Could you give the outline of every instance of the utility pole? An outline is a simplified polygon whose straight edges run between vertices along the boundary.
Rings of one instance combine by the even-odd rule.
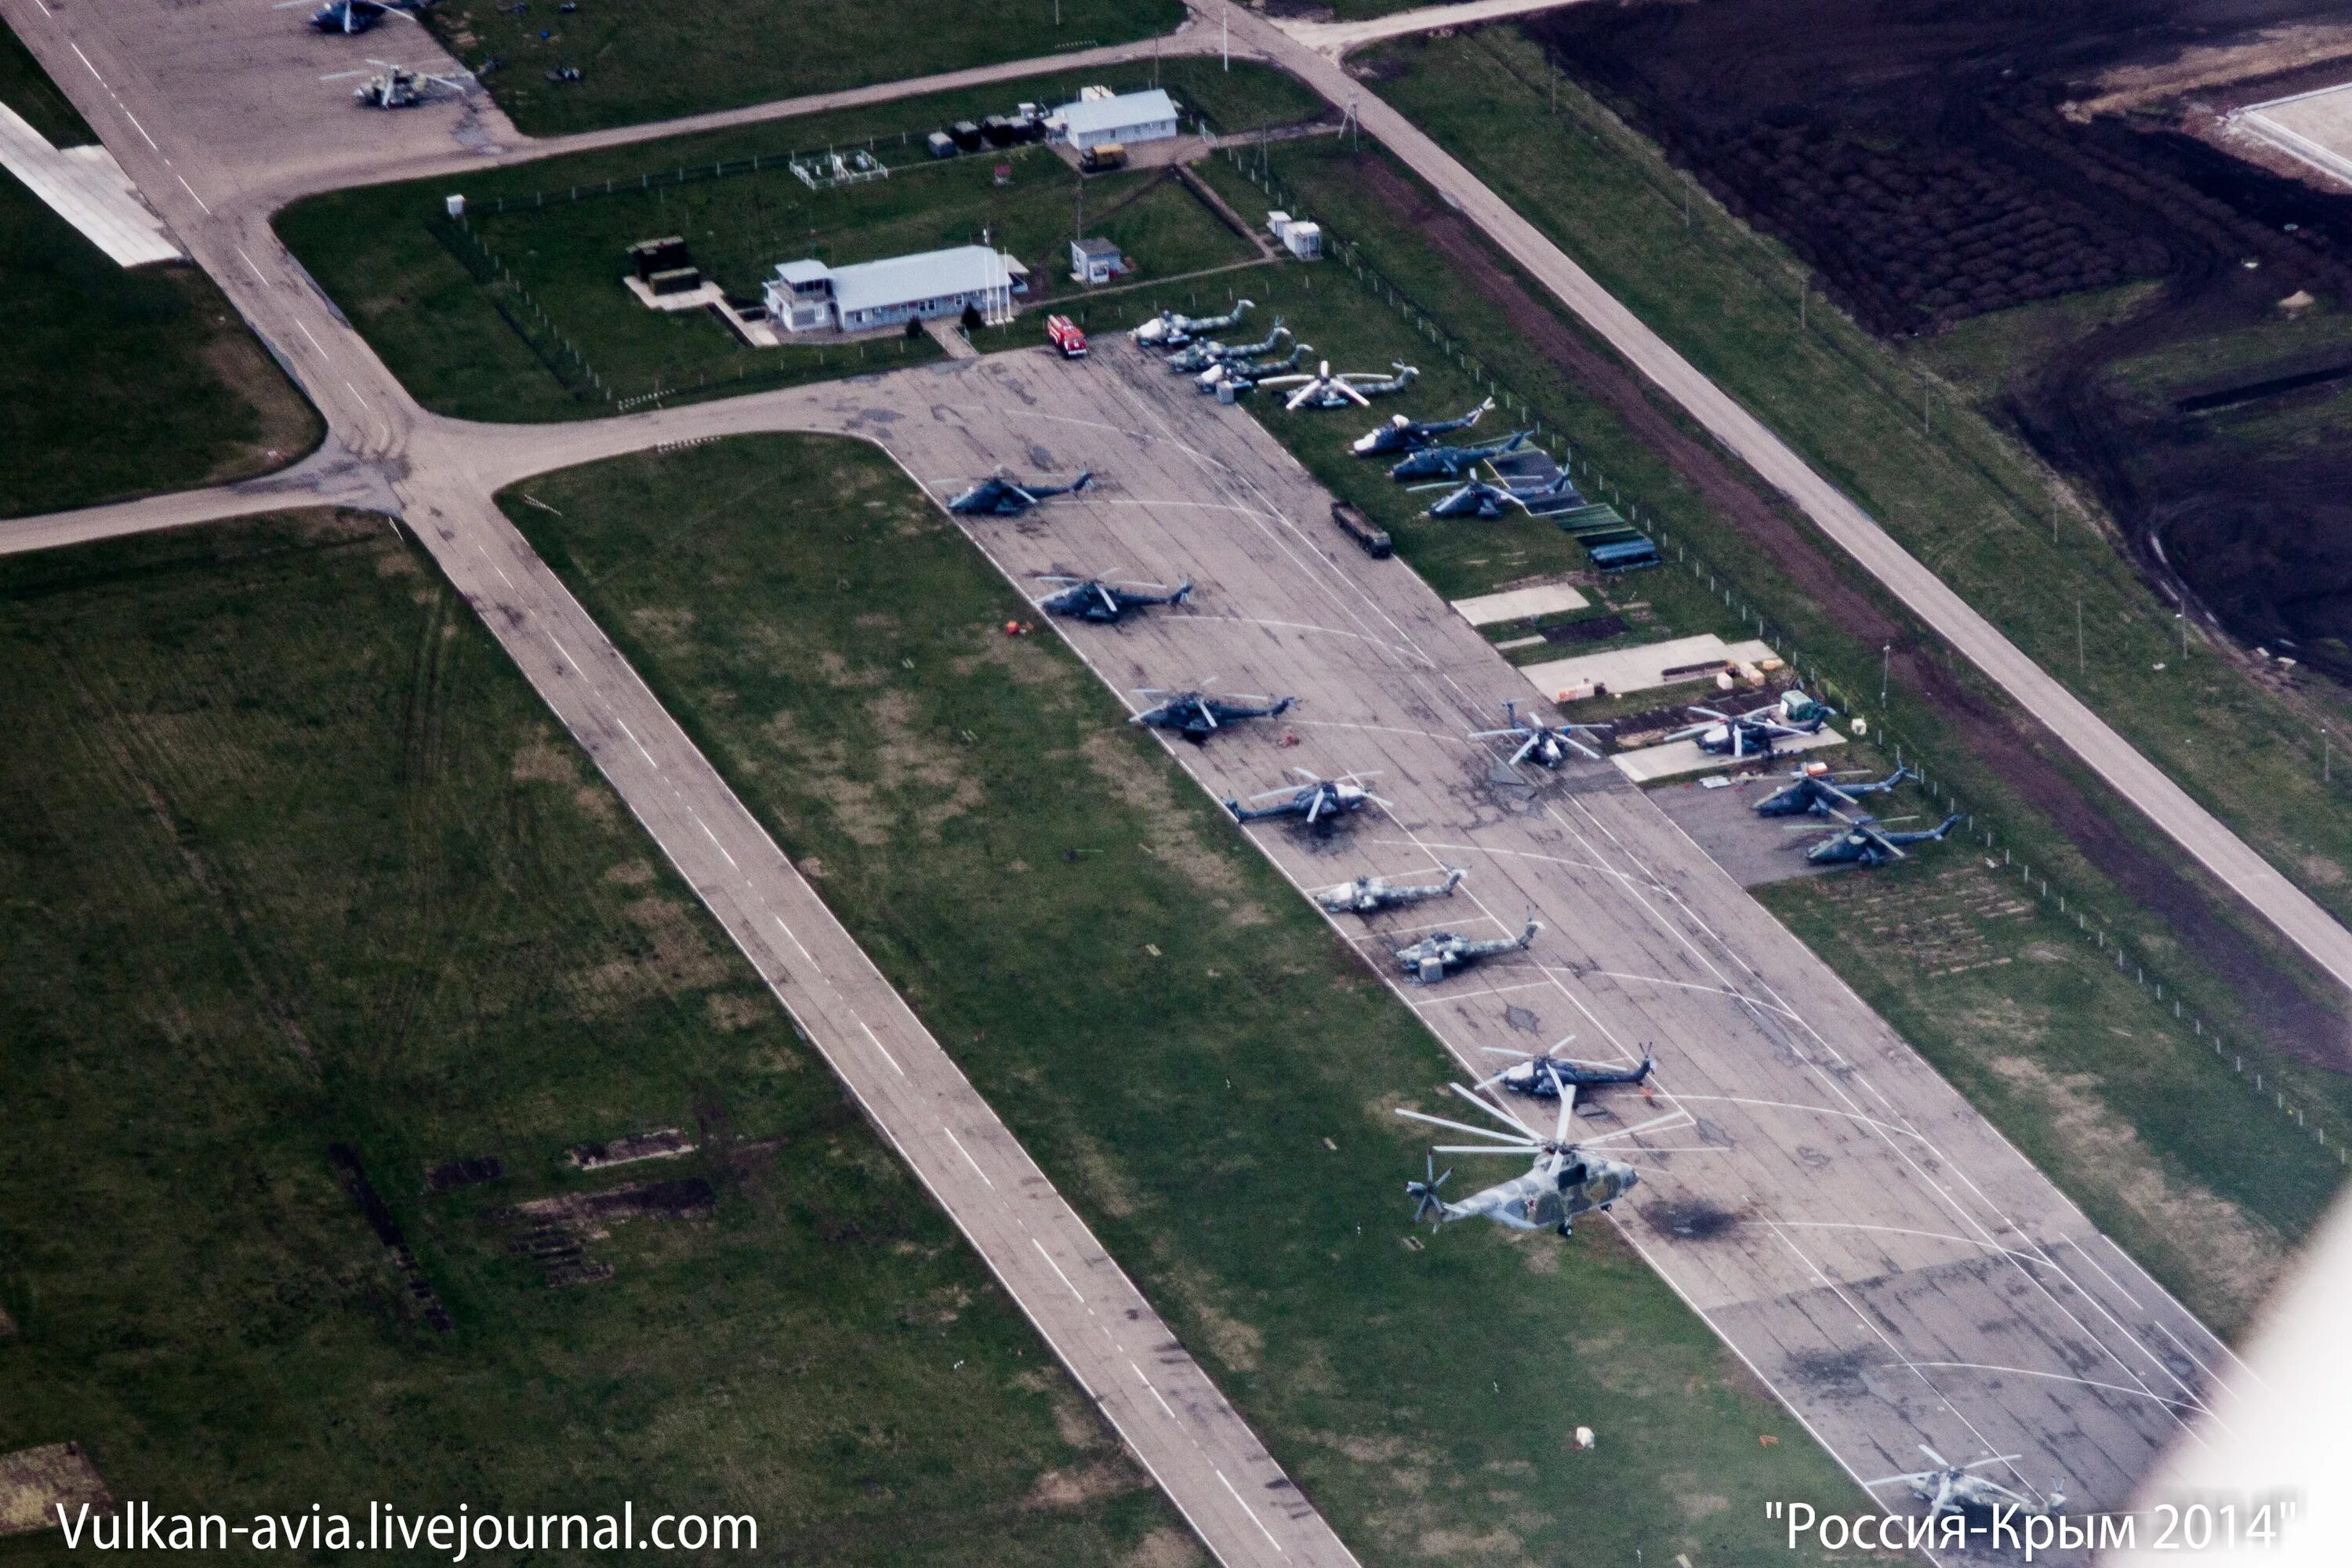
[[[2332,784],[2332,736],[2327,725],[2322,724],[2321,729],[2323,739],[2323,784]]]
[[[1882,646],[1882,688],[1879,700],[1883,714],[1887,707],[1891,667],[1891,642]]]
[[[2086,672],[2086,656],[2084,626],[2084,600],[2078,595],[2077,604],[2078,665],[2078,676]]]
[[[1801,322],[1801,332],[1806,330],[1807,322],[1807,311],[1810,291],[1810,279],[1801,279],[1800,306]]]
[[[1230,20],[1228,15],[1221,11],[1221,37],[1223,71],[1230,74]]]

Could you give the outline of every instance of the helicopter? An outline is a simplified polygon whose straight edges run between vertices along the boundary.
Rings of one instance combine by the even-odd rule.
[[[1294,411],[1307,407],[1338,408],[1351,403],[1368,406],[1370,397],[1400,391],[1418,377],[1417,368],[1392,361],[1393,374],[1382,375],[1373,373],[1331,374],[1328,360],[1319,362],[1316,374],[1304,374],[1262,378],[1255,384],[1270,387],[1293,384],[1297,388],[1285,400],[1286,410]]]
[[[1304,782],[1297,785],[1286,785],[1249,797],[1252,802],[1283,796],[1279,804],[1260,807],[1230,796],[1223,803],[1238,824],[1296,816],[1318,834],[1328,835],[1341,817],[1361,811],[1367,804],[1390,805],[1363,787],[1360,781],[1373,774],[1346,774],[1335,779],[1324,779],[1303,768],[1286,770]]]
[[[1578,731],[1606,735],[1603,727],[1574,724],[1549,725],[1517,714],[1517,700],[1506,700],[1502,705],[1507,721],[1505,728],[1472,733],[1470,740],[1517,737],[1522,742],[1508,760],[1510,765],[1530,761],[1548,769],[1562,765],[1570,750],[1589,760],[1599,761],[1602,753],[1576,738]]]
[[[1753,803],[1752,809],[1762,816],[1827,816],[1839,805],[1858,805],[1862,797],[1891,790],[1912,774],[1906,766],[1900,766],[1885,779],[1867,784],[1837,784],[1822,763],[1813,763],[1791,774],[1791,784]]]
[[[1293,335],[1278,315],[1267,336],[1253,344],[1229,345],[1213,341],[1196,340],[1170,357],[1166,363],[1172,373],[1192,374],[1200,372],[1213,364],[1229,361],[1243,361],[1274,353]]]
[[[1929,1517],[2011,1507],[2023,1514],[2042,1515],[2055,1512],[2065,1501],[2063,1481],[2054,1482],[2047,1502],[2032,1500],[2005,1485],[1972,1472],[1985,1466],[2014,1463],[2019,1455],[1998,1456],[1957,1466],[1923,1443],[1919,1447],[1935,1468],[1927,1470],[1893,1475],[1864,1483],[1866,1490],[1899,1483],[1908,1486],[1916,1497],[1929,1503]]]
[[[1255,302],[1244,299],[1236,300],[1233,309],[1222,317],[1192,317],[1165,310],[1131,330],[1130,336],[1136,343],[1147,347],[1174,348],[1183,346],[1202,334],[1237,325]]]
[[[1513,1059],[1513,1063],[1474,1086],[1474,1092],[1495,1086],[1535,1099],[1551,1099],[1583,1089],[1623,1085],[1644,1086],[1654,1069],[1654,1058],[1646,1052],[1636,1068],[1617,1068],[1576,1062],[1554,1054],[1575,1037],[1570,1035],[1538,1055],[1493,1047],[1482,1047],[1486,1053]]]
[[[1416,451],[1433,445],[1440,435],[1473,427],[1486,413],[1495,408],[1495,399],[1490,396],[1475,408],[1454,419],[1439,421],[1412,421],[1400,415],[1359,438],[1350,447],[1352,454],[1361,457]]]
[[[948,510],[956,514],[1007,516],[1023,513],[1047,498],[1083,491],[1094,481],[1090,470],[1081,472],[1070,485],[1056,487],[1020,484],[999,471],[947,501]]]
[[[1533,510],[1536,503],[1547,503],[1545,510],[1559,510],[1581,500],[1567,472],[1561,471],[1547,481],[1530,485],[1499,484],[1473,477],[1427,508],[1430,517],[1446,519],[1459,518],[1495,519],[1515,507],[1522,510]]]
[[[1850,817],[1832,809],[1829,814],[1846,825],[1845,828],[1814,845],[1806,854],[1809,863],[1823,865],[1857,863],[1874,868],[1906,857],[1904,847],[1923,842],[1940,842],[1963,817],[1955,812],[1935,828],[1886,832],[1873,816]]]
[[[317,8],[309,18],[309,26],[315,31],[352,36],[370,31],[388,15],[416,20],[409,7],[392,4],[387,0],[333,0]],[[315,0],[285,0],[272,8],[293,9],[315,4]]]
[[[1458,970],[1467,968],[1498,954],[1527,950],[1542,928],[1541,921],[1530,917],[1519,937],[1478,941],[1449,931],[1437,931],[1393,952],[1394,957],[1411,984],[1421,985],[1434,984]]]
[[[1360,877],[1318,894],[1318,905],[1330,913],[1349,912],[1368,916],[1388,909],[1412,905],[1428,900],[1450,896],[1467,874],[1462,868],[1447,868],[1444,882],[1425,884],[1395,884],[1378,877]]]
[[[1752,755],[1771,756],[1780,739],[1817,734],[1835,711],[1792,688],[1774,702],[1735,715],[1696,705],[1687,710],[1706,721],[1667,735],[1666,740],[1694,739],[1701,751],[1712,754],[1727,754],[1738,760]]]
[[[1222,698],[1207,696],[1198,689],[1170,693],[1160,689],[1139,689],[1139,694],[1165,697],[1165,700],[1131,717],[1129,722],[1174,731],[1199,744],[1222,727],[1240,720],[1277,717],[1296,704],[1297,698]]]
[[[1484,444],[1458,447],[1433,446],[1412,452],[1390,469],[1390,478],[1401,482],[1416,479],[1458,479],[1470,472],[1478,463],[1518,452],[1531,438],[1532,432],[1522,430]]]
[[[1190,579],[1171,589],[1156,584],[1126,584],[1057,574],[1043,574],[1041,580],[1067,585],[1036,602],[1036,606],[1045,612],[1099,624],[1118,624],[1131,611],[1150,606],[1182,605],[1195,589]]]
[[[320,79],[329,81],[362,77],[368,79],[353,93],[354,100],[362,106],[387,110],[414,107],[425,102],[439,89],[463,95],[468,89],[468,79],[416,72],[392,62],[372,59],[368,63],[382,68],[374,73],[360,70],[333,73]]]
[[[1295,344],[1286,357],[1240,361],[1222,361],[1211,365],[1197,377],[1194,384],[1197,390],[1204,395],[1214,394],[1221,385],[1230,385],[1236,395],[1248,392],[1267,377],[1293,370],[1314,350],[1311,344]]]
[[[1414,1224],[1433,1214],[1435,1224],[1482,1216],[1507,1228],[1528,1232],[1549,1227],[1564,1237],[1572,1236],[1572,1220],[1578,1214],[1606,1209],[1639,1183],[1639,1173],[1628,1164],[1588,1153],[1567,1139],[1576,1089],[1572,1084],[1561,1092],[1554,1135],[1544,1139],[1458,1083],[1447,1086],[1454,1093],[1511,1131],[1507,1133],[1399,1108],[1397,1115],[1490,1142],[1467,1145],[1439,1146],[1425,1157],[1425,1180],[1408,1182],[1406,1194],[1414,1200]],[[1531,1156],[1534,1163],[1527,1174],[1487,1187],[1455,1204],[1444,1201],[1440,1189],[1453,1172],[1436,1174],[1433,1157],[1437,1151],[1453,1154]],[[1641,1129],[1633,1127],[1606,1136],[1615,1139]]]

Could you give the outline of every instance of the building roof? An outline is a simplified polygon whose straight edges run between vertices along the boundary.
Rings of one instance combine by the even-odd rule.
[[[835,302],[845,314],[1008,285],[1010,270],[1007,258],[989,247],[973,245],[831,268],[830,275]]]
[[[1118,258],[1120,254],[1119,247],[1106,237],[1096,237],[1077,239],[1073,242],[1073,249],[1083,256]]]
[[[1153,89],[1147,91],[1065,104],[1053,111],[1053,117],[1061,120],[1071,135],[1083,135],[1178,120],[1176,106],[1164,89]]]
[[[775,271],[778,280],[795,285],[820,280],[831,276],[831,268],[820,260],[802,259],[780,264]]]

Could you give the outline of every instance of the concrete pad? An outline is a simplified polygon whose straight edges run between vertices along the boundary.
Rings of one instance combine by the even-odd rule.
[[[724,305],[725,299],[724,289],[715,280],[707,280],[696,289],[670,294],[656,294],[646,282],[633,276],[625,276],[621,281],[642,304],[658,311],[677,312]]]
[[[149,208],[110,152],[98,144],[58,150],[11,108],[0,103],[0,164],[121,267],[184,259],[184,252],[169,236],[163,220]]]
[[[1695,739],[1674,742],[1612,755],[1611,760],[1631,782],[1640,784],[1687,773],[1740,765],[1728,757],[1704,752]],[[1775,752],[1782,755],[1846,743],[1846,737],[1831,727],[1811,735],[1780,738]]]
[[[2244,107],[2229,116],[2231,123],[2329,176],[2341,185],[2352,186],[2352,82]]]
[[[1649,799],[1745,889],[1845,868],[1812,865],[1804,852],[1842,825],[1826,818],[1766,818],[1756,816],[1753,804],[1788,783],[1786,772],[1777,771],[1759,775],[1746,775],[1729,781],[1731,787],[1710,789],[1695,781],[1661,785],[1648,792]]]
[[[1454,601],[1452,607],[1473,626],[1482,626],[1585,608],[1590,601],[1574,587],[1562,584],[1543,585]]]
[[[1599,682],[1612,695],[1711,679],[1715,669],[1668,680],[1665,671],[1693,667],[1754,662],[1777,657],[1769,646],[1757,639],[1728,645],[1713,633],[1604,651],[1524,667],[1522,672],[1546,699],[1581,682]]]

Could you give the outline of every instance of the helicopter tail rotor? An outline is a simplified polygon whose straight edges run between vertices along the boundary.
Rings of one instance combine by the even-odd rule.
[[[1451,1169],[1442,1174],[1434,1173],[1433,1154],[1425,1155],[1425,1180],[1407,1182],[1407,1193],[1416,1201],[1412,1222],[1416,1225],[1433,1211],[1437,1216],[1433,1225],[1442,1225],[1446,1218],[1445,1205],[1440,1193],[1443,1184],[1452,1173]]]

